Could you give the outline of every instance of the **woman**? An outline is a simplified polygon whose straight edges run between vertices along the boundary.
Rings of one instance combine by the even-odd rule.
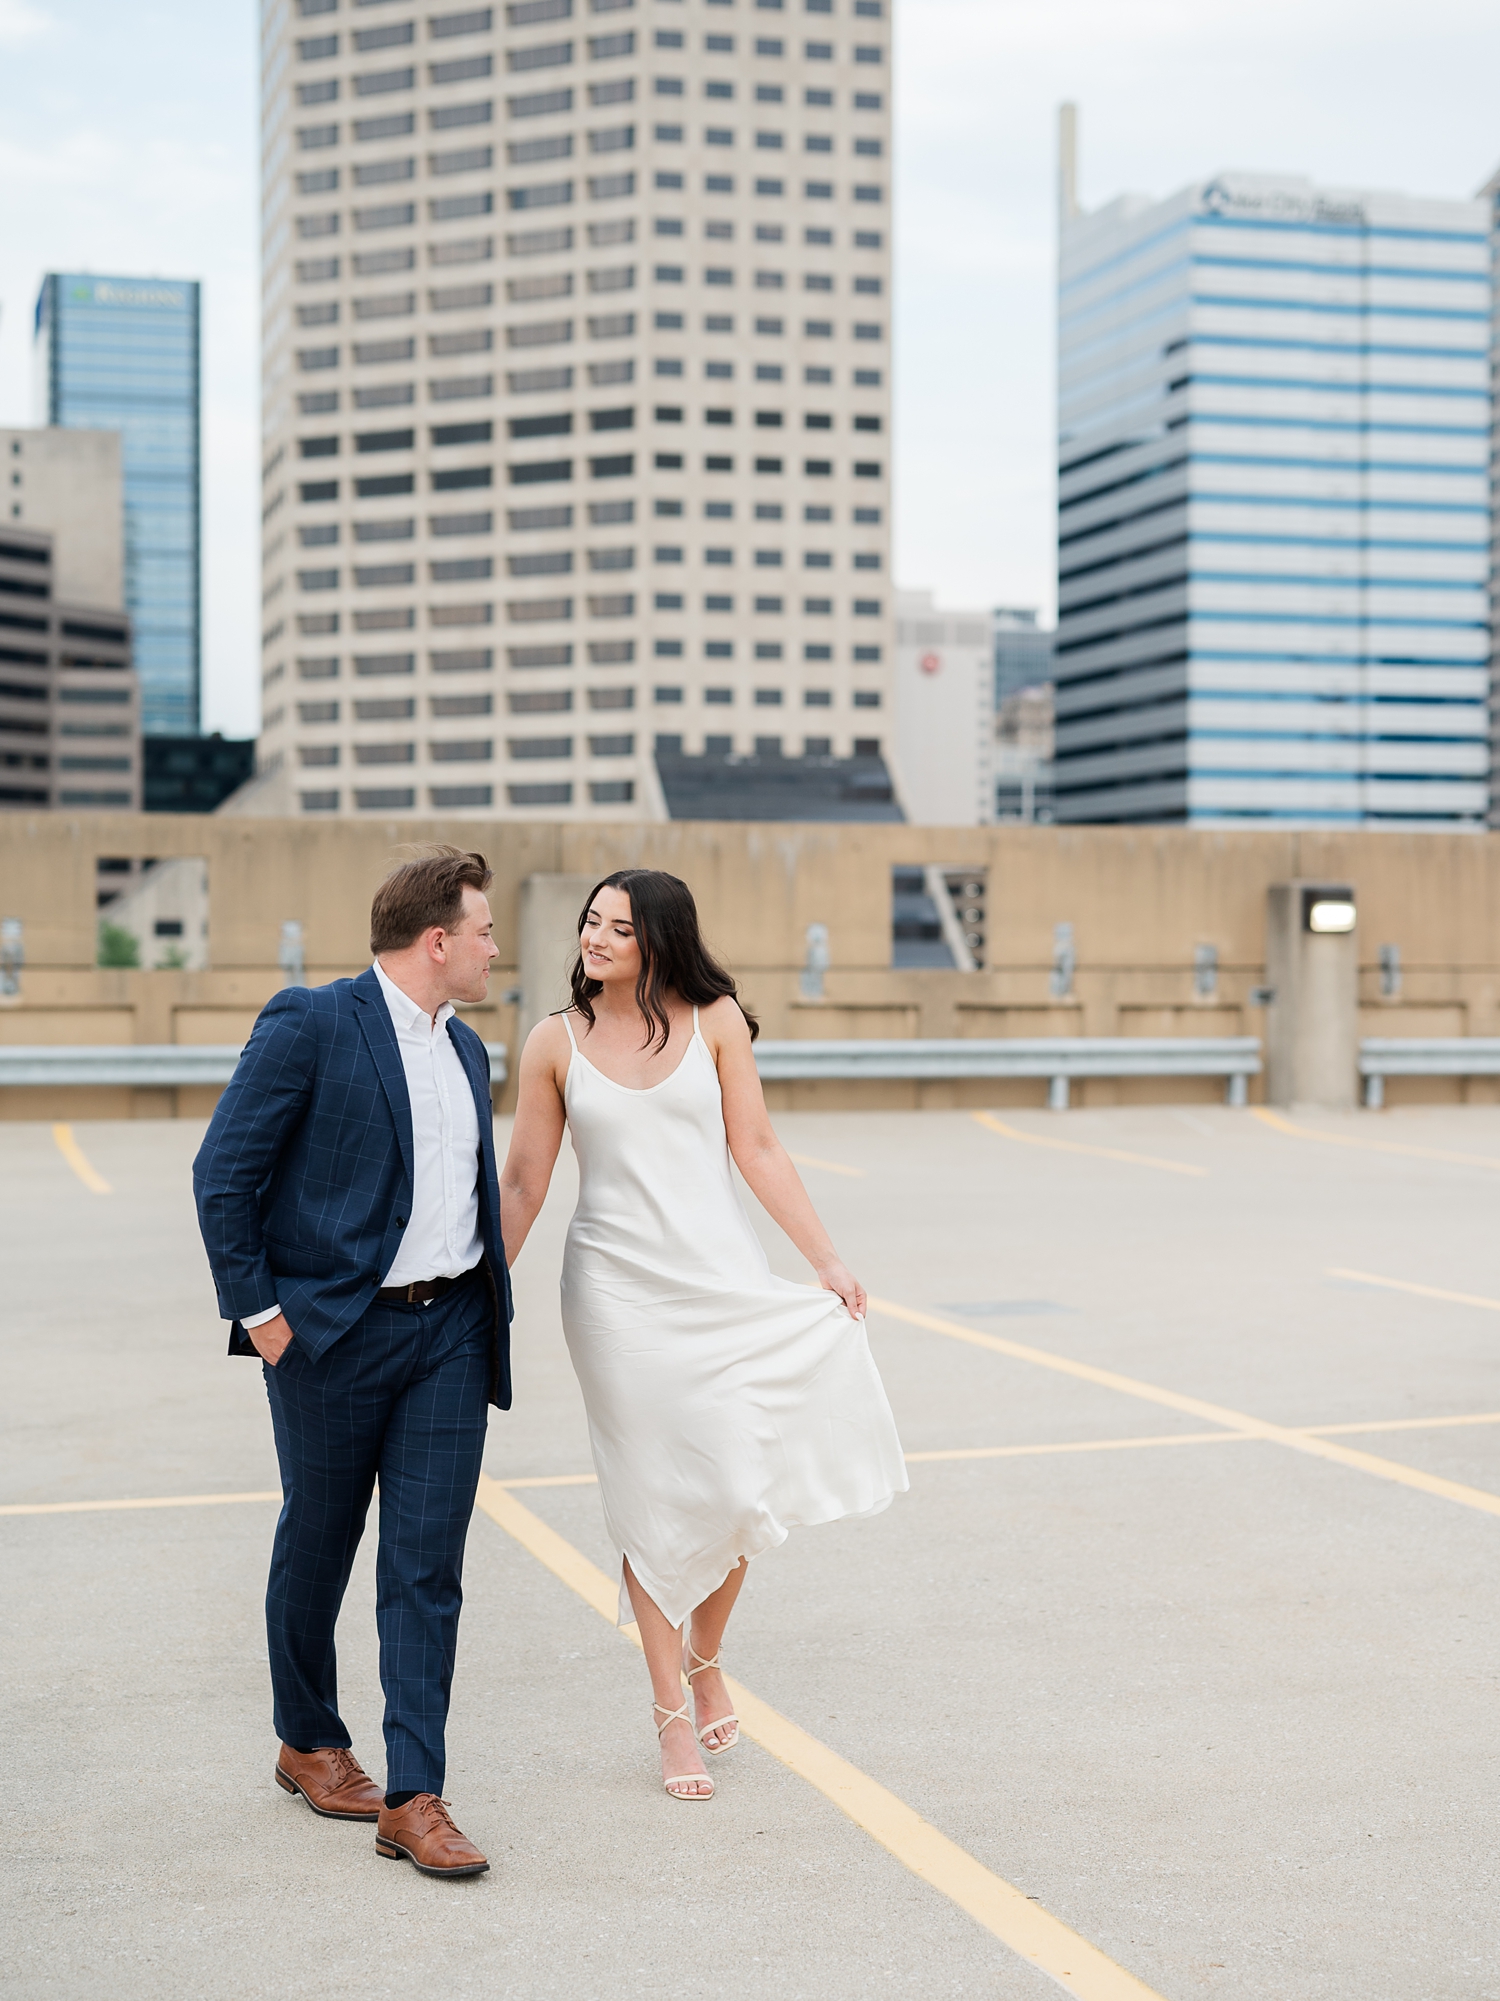
[[[666,1792],[689,1801],[713,1796],[698,1746],[715,1756],[733,1747],[739,1734],[719,1669],[720,1642],[751,1557],[782,1542],[790,1527],[880,1511],[907,1482],[901,1448],[863,1329],[866,1293],[836,1254],[766,1113],[751,1047],[757,1026],[737,1001],[734,982],[706,951],[688,886],[660,870],[626,869],[599,883],[581,913],[572,1006],[535,1027],[522,1055],[517,1116],[501,1184],[503,1240],[513,1266],[546,1194],[566,1121],[580,1165],[580,1194],[566,1242],[561,1286],[564,1330],[584,1397],[607,1527],[622,1559],[621,1617],[635,1616],[650,1671]],[[730,1156],[759,1200],[814,1268],[822,1291],[775,1278],[733,1188]]]

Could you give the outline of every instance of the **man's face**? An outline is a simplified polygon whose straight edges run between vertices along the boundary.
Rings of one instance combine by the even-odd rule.
[[[491,963],[499,953],[492,936],[493,920],[487,898],[482,892],[464,885],[462,914],[454,929],[442,934],[443,959],[447,976],[448,998],[455,1001],[477,1002],[486,998]]]

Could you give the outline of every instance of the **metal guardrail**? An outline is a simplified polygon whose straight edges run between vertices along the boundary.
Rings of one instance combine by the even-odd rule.
[[[1245,1104],[1247,1079],[1263,1069],[1258,1038],[1050,1038],[759,1041],[754,1051],[762,1080],[906,1080],[1047,1078],[1052,1109],[1067,1109],[1070,1080],[1077,1078],[1216,1076],[1226,1078],[1228,1104]],[[0,1086],[221,1086],[229,1081],[241,1052],[240,1045],[0,1045]],[[1363,1038],[1358,1052],[1366,1106],[1377,1110],[1384,1102],[1384,1079],[1391,1076],[1500,1076],[1500,1038]],[[508,1074],[507,1045],[487,1042],[492,1084],[504,1083]]]
[[[1384,1080],[1390,1076],[1463,1076],[1500,1075],[1500,1039],[1476,1037],[1431,1038],[1362,1038],[1359,1050],[1359,1071],[1364,1080],[1364,1105],[1377,1110],[1384,1104]]]
[[[0,1085],[177,1087],[198,1085],[219,1086],[229,1082],[242,1051],[239,1045],[0,1045]],[[487,1043],[492,1085],[505,1082],[508,1072],[508,1052],[505,1044]]]
[[[1047,1078],[1051,1109],[1067,1109],[1070,1080],[1077,1078],[1220,1076],[1227,1080],[1227,1103],[1244,1106],[1248,1078],[1262,1071],[1258,1038],[1059,1038],[759,1041],[755,1046],[756,1062],[763,1081],[893,1079]]]

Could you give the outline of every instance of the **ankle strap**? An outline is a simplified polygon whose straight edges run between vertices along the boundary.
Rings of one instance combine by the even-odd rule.
[[[664,1704],[653,1702],[653,1711],[659,1710],[664,1712],[664,1720],[656,1726],[657,1734],[659,1738],[671,1722],[678,1720],[689,1721],[686,1703],[679,1708],[668,1713]]]
[[[714,1657],[707,1659],[700,1655],[689,1639],[688,1651],[693,1661],[698,1664],[686,1670],[686,1678],[689,1684],[697,1673],[710,1670],[720,1670],[720,1653],[716,1652]]]

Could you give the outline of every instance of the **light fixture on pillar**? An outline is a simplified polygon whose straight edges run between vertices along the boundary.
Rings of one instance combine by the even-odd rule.
[[[1356,910],[1352,891],[1342,887],[1305,889],[1303,893],[1304,927],[1308,932],[1319,935],[1345,935],[1355,930]]]
[[[1267,1094],[1269,1103],[1318,1105],[1333,1109],[1352,1109],[1357,1101],[1359,976],[1355,890],[1347,883],[1299,880],[1268,887],[1265,976],[1275,1000],[1266,1017]]]

